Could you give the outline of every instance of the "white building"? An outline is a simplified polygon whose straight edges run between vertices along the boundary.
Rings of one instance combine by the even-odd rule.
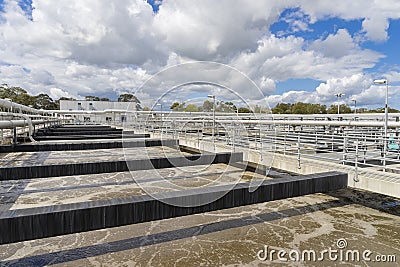
[[[120,102],[102,101],[98,101],[76,100],[60,100],[60,110],[77,111],[96,111],[113,110],[111,109],[117,110],[136,111],[137,107],[136,102]]]
[[[76,122],[83,122],[87,123],[90,122],[94,123],[111,122],[123,122],[127,121],[127,111],[137,111],[137,102],[123,102],[101,101],[73,100],[60,100],[60,111],[68,116],[73,117]]]

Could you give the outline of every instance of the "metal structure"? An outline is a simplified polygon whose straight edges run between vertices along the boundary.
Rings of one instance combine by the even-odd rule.
[[[51,111],[37,110],[0,99],[0,106],[4,109],[0,116],[1,139],[13,138],[15,142],[17,134],[27,134],[33,142],[32,132],[39,127],[65,123],[82,124],[109,124],[135,130],[137,132],[158,134],[177,139],[193,139],[199,141],[208,141],[229,146],[233,149],[243,147],[264,155],[271,153],[296,156],[300,168],[304,159],[313,159],[350,166],[353,166],[356,173],[369,169],[385,171],[392,173],[400,173],[400,150],[398,149],[400,141],[400,114],[392,113],[386,117],[386,114],[338,114],[295,115],[249,114],[213,112],[173,112],[112,110],[96,111]],[[123,115],[127,120],[119,120],[107,121],[99,114],[106,114],[111,117],[117,118]],[[87,122],[74,120],[75,115],[91,116],[91,120]],[[11,107],[21,113],[11,113]]]

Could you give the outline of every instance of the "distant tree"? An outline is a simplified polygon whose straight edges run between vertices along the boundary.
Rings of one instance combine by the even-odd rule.
[[[5,85],[0,86],[0,97],[3,98],[10,98],[10,99],[14,98],[19,95],[23,94],[27,94],[27,91],[23,89],[20,87],[8,87],[8,86],[4,84]]]
[[[306,103],[298,102],[294,104],[291,108],[291,113],[294,114],[308,114],[307,105]]]
[[[3,84],[0,88],[0,98],[6,98],[10,99],[14,102],[20,104],[28,106],[33,104],[34,100],[34,97],[28,94],[26,90],[25,90],[20,87],[9,87]]]
[[[244,107],[240,107],[238,110],[238,113],[252,113],[252,111],[248,108]]]
[[[60,102],[62,100],[71,100],[69,101],[76,100],[74,98],[62,97],[57,100],[56,101],[56,102]]]
[[[198,105],[192,104],[188,104],[185,108],[185,112],[198,112],[199,110],[200,109],[196,106]]]
[[[252,110],[253,110],[253,112],[257,114],[262,113],[269,113],[272,111],[267,107],[263,108],[263,107],[259,105],[255,105]]]
[[[228,102],[220,101],[216,104],[216,111],[219,112],[235,112],[236,108],[236,107],[232,102]]]
[[[96,96],[92,96],[88,95],[90,96],[85,96],[85,100],[88,101],[100,101],[100,98]]]
[[[135,95],[126,93],[127,94],[121,94],[118,98],[118,102],[132,102],[136,103],[136,109],[138,110],[142,110],[141,103],[140,101]]]
[[[142,110],[145,111],[150,111],[151,109],[149,107],[145,106]]]
[[[236,104],[235,106],[233,103],[234,102],[225,102],[225,104],[229,112],[236,112],[237,110]]]
[[[203,102],[202,109],[203,111],[208,112],[212,111],[213,107],[213,102],[209,101],[210,100],[206,100]]]
[[[293,105],[289,103],[279,103],[271,110],[273,114],[291,114],[292,112],[292,107]]]
[[[32,106],[37,109],[53,110],[58,109],[58,105],[54,102],[52,98],[46,94],[40,94],[34,97],[33,105]]]
[[[383,107],[381,108],[373,109],[369,110],[365,110],[362,112],[367,113],[383,113],[385,112],[385,108]],[[388,113],[400,113],[400,111],[396,109],[392,108],[389,107],[388,109]],[[359,110],[358,108],[357,110]]]
[[[100,101],[107,101],[107,102],[111,100],[108,98],[100,98]]]
[[[297,102],[291,107],[292,114],[326,114],[326,107],[325,105]]]
[[[184,111],[185,109],[185,105],[187,105],[183,102],[181,103],[177,102],[175,102],[171,105],[170,109],[173,111]]]
[[[134,95],[133,94],[125,93],[126,94],[121,94],[118,98],[118,102],[132,102],[141,103],[139,99]]]
[[[342,103],[339,107],[340,114],[345,114],[352,113],[352,112],[351,108],[347,105],[343,104]],[[329,109],[327,111],[328,114],[337,114],[338,112],[338,106],[336,105],[331,105]]]
[[[308,104],[307,109],[308,113],[306,114],[326,114],[327,112],[326,105],[316,104]]]
[[[174,110],[181,105],[180,104],[179,102],[174,102],[170,107],[171,110]]]

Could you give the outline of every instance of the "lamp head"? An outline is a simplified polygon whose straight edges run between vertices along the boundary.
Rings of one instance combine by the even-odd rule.
[[[374,84],[387,84],[387,80],[385,79],[380,79],[378,80],[374,80]]]

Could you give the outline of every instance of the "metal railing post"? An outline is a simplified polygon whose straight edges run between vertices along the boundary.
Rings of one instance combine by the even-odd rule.
[[[355,176],[353,180],[356,182],[359,182],[358,173],[358,162],[359,146],[359,142],[357,138],[356,148],[355,161]]]
[[[343,149],[342,164],[345,165],[345,163],[347,160],[347,151],[348,153],[347,149],[348,141],[347,137],[344,137],[343,142]]]
[[[300,135],[298,135],[297,148],[297,157],[298,165],[298,169],[301,169],[301,155],[300,151],[301,153],[300,149],[301,151],[300,142]]]

